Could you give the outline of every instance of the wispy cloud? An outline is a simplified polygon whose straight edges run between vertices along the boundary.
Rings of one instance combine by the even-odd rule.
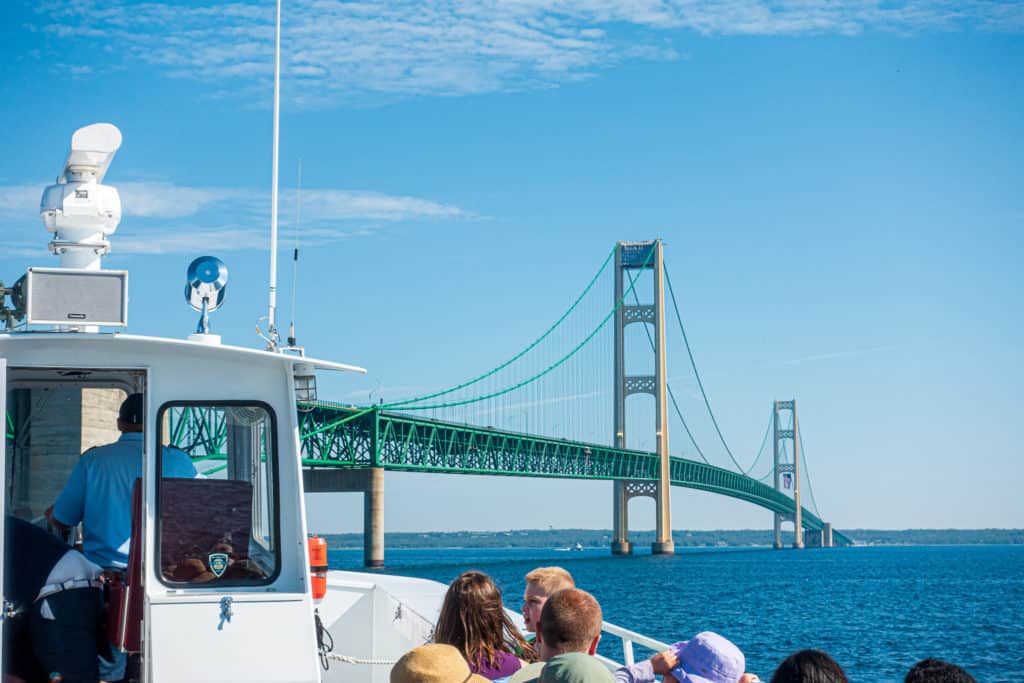
[[[312,221],[358,220],[363,219],[390,221],[418,219],[464,218],[473,215],[458,207],[431,200],[409,196],[393,195],[370,191],[304,189],[301,195],[303,217]],[[250,189],[218,187],[208,188],[189,187],[157,181],[110,183],[118,189],[124,215],[145,218],[178,218],[194,215],[221,205],[247,205],[253,213],[266,213],[269,208],[269,199],[265,192]],[[0,186],[0,215],[23,217],[37,210],[45,184]],[[280,193],[281,212],[290,211],[296,202],[297,190]]]
[[[0,186],[0,216],[7,216],[24,219],[29,218],[38,213],[42,193],[45,188],[45,184],[26,184],[20,185]]]
[[[379,193],[337,190],[303,190],[301,194],[302,212],[304,219],[324,220],[368,219],[390,221],[416,219],[464,218],[470,216],[467,212],[457,207],[415,197],[387,195]],[[292,190],[282,194],[282,203],[295,204],[297,192]]]
[[[208,247],[223,250],[267,249],[270,201],[265,192],[250,189],[217,187],[207,188],[181,186],[165,182],[125,182],[112,184],[120,191],[124,219],[117,235],[116,248],[119,253],[180,253]],[[462,220],[475,217],[473,213],[453,205],[423,198],[367,191],[305,189],[302,193],[302,215],[301,238],[306,245],[320,245],[368,235],[389,223]],[[8,249],[9,254],[37,253],[41,245],[29,239],[20,239],[37,215],[44,184],[0,186],[0,224],[9,223],[12,227],[8,234],[14,238]],[[281,194],[281,226],[290,225],[294,219],[296,190],[289,190]],[[224,225],[223,216],[231,216],[238,224]],[[32,225],[33,234],[39,229]]]
[[[873,354],[907,348],[909,344],[901,343],[857,349],[853,349],[818,353],[780,361],[772,364],[768,367],[774,367],[795,366],[810,362],[822,361]]]
[[[225,251],[261,250],[268,248],[267,230],[239,227],[223,227],[221,228],[160,231],[136,231],[130,235],[119,235],[114,244],[118,254],[170,254],[191,253],[214,250]]]
[[[194,215],[219,203],[232,203],[244,200],[246,193],[240,190],[223,188],[197,188],[180,186],[164,182],[128,182],[116,184],[122,203],[123,215],[147,218],[179,218]]]
[[[854,34],[873,29],[903,32],[969,30],[1024,32],[1024,4],[994,0],[850,0],[842,3],[831,0],[485,0],[397,0],[390,2],[347,2],[340,0],[294,0],[286,5],[282,44],[287,98],[308,106],[422,95],[457,95],[549,86],[590,77],[608,66],[628,60],[672,60],[679,56],[671,41],[682,31],[704,35]],[[36,29],[61,37],[61,50],[68,50],[68,41],[100,42],[125,62],[154,65],[172,77],[207,81],[248,93],[271,77],[274,4],[240,0],[197,7],[162,1],[83,0],[73,3],[52,1],[41,4]]]

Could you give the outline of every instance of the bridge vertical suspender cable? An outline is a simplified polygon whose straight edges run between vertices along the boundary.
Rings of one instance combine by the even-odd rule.
[[[477,383],[492,376],[521,358],[538,345],[566,320],[592,288],[613,258],[615,251],[614,247],[597,272],[571,306],[541,335],[520,352],[491,370],[467,381],[447,389],[417,397],[389,403],[383,407],[394,408],[420,402],[449,394]],[[491,395],[496,392],[486,392]]]
[[[429,410],[437,408],[448,408],[478,402],[508,393],[529,385],[559,367],[572,357],[591,341],[609,321],[623,304],[627,296],[632,292],[633,285],[622,296],[589,334],[571,350],[549,365],[542,370],[524,380],[497,391],[489,392],[479,396],[462,400],[423,405],[410,405],[411,403],[429,398],[428,396],[383,405],[382,408],[389,408],[401,406],[406,410]],[[446,394],[474,383],[492,375],[515,360],[513,359],[487,373],[454,388],[433,394],[434,397]],[[654,253],[652,249],[642,267],[646,267]],[[525,350],[515,357],[522,357],[526,352]],[[538,340],[529,347],[536,346]],[[553,325],[545,336],[555,327]],[[559,320],[564,320],[568,313]],[[593,285],[593,279],[588,288]]]
[[[750,476],[751,472],[753,471],[765,450],[769,433],[771,432],[772,420],[774,416],[774,412],[770,413],[768,423],[758,452],[754,461],[748,469],[741,473],[745,476]],[[771,474],[771,468],[768,473]]]
[[[678,306],[667,268],[664,273],[666,281],[675,312],[677,320],[679,324],[683,339],[691,364],[706,407],[715,429],[727,453],[739,472],[743,472],[743,467],[739,464],[725,440],[712,410],[697,369],[694,358],[679,311]]]
[[[680,408],[670,384],[666,380],[666,387],[670,400],[673,405],[676,414],[680,420],[691,442],[702,460],[707,464],[712,465],[703,452],[696,440]],[[635,281],[629,273],[626,274],[630,281],[630,288],[633,293],[634,304],[639,305],[639,298],[633,286]],[[654,350],[654,341],[648,326],[645,323],[643,326],[652,351]]]
[[[802,457],[802,462],[804,474],[806,479],[811,501],[815,514],[819,517],[821,517],[814,495],[813,488],[807,465],[807,453],[802,440],[802,435],[798,431],[797,438],[799,441],[799,446]]]

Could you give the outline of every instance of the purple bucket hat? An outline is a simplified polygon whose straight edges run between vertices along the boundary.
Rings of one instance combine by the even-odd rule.
[[[677,643],[671,647],[681,663],[670,673],[681,683],[736,683],[745,670],[745,658],[741,651],[729,640],[713,632],[700,632],[690,640]]]

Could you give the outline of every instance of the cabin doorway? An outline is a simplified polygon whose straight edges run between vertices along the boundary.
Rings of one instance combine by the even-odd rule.
[[[118,428],[118,415],[121,405],[131,393],[146,394],[147,372],[142,369],[69,367],[11,367],[6,359],[0,358],[0,413],[4,422],[4,438],[0,448],[0,473],[3,495],[0,499],[4,521],[10,515],[50,531],[82,551],[83,526],[79,523],[66,533],[50,524],[45,512],[58,498],[82,455],[91,449],[118,441],[121,434]],[[10,626],[9,615],[4,613],[2,626]],[[4,550],[4,534],[0,533],[0,550]],[[140,452],[140,471],[146,454]],[[91,558],[98,565],[105,568],[106,564]],[[5,663],[9,653],[4,651]]]
[[[82,454],[91,448],[116,441],[120,434],[117,428],[118,409],[128,394],[145,392],[145,372],[140,370],[93,369],[85,368],[27,368],[7,367],[6,405],[7,450],[5,468],[5,512],[39,525],[45,525],[44,511],[56,499]]]

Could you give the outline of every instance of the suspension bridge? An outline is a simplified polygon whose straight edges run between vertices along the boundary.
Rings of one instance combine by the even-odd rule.
[[[643,496],[655,498],[657,527],[653,553],[673,553],[669,487],[676,486],[719,494],[757,505],[773,513],[775,548],[782,548],[782,524],[793,523],[794,547],[846,545],[852,541],[820,517],[808,474],[795,400],[774,401],[761,446],[748,467],[742,467],[722,433],[701,379],[664,262],[662,241],[617,242],[598,271],[567,310],[537,338],[494,368],[449,388],[387,402],[380,398],[363,406],[320,401],[300,402],[302,453],[307,492],[363,492],[366,566],[383,565],[384,471],[598,480],[613,481],[614,554],[630,554],[628,507],[630,498]],[[702,447],[678,400],[668,376],[664,294],[667,290],[690,371],[682,382],[701,397],[715,450]],[[197,409],[171,415],[173,442],[197,458],[216,459],[223,448],[225,430]],[[679,424],[687,438],[676,456],[669,451],[669,423]],[[612,304],[600,296],[602,279],[614,279]],[[654,396],[653,406],[626,400],[635,393]],[[609,361],[614,365],[614,387],[600,379]],[[653,450],[644,448],[651,441],[650,418],[654,417]],[[640,447],[627,448],[627,431]],[[810,507],[803,506],[803,488],[809,493]],[[611,412],[611,426],[603,419]]]

